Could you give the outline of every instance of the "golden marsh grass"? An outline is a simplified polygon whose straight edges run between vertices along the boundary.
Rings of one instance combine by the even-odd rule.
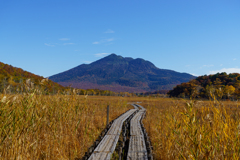
[[[94,141],[99,135],[106,125],[106,107],[108,103],[110,106],[110,121],[114,119],[119,115],[131,108],[122,98],[112,97],[95,97],[87,96],[89,97],[73,95],[67,96],[59,95],[49,96],[29,94],[24,96],[16,95],[11,95],[1,96],[0,109],[0,135],[1,133],[0,142],[0,159],[68,159],[81,158]]]
[[[192,159],[196,160],[199,159],[239,159],[240,155],[240,123],[238,103],[236,102],[192,101],[165,99],[149,99],[148,101],[144,101],[143,104],[147,109],[147,114],[144,123],[147,130],[150,136],[154,150],[154,155],[155,159]]]
[[[240,155],[240,141],[239,137],[240,125],[238,102],[196,101],[166,98],[138,97],[83,96],[75,95],[47,95],[36,95],[32,93],[23,95],[0,95],[0,159],[70,159],[81,158],[87,150],[97,138],[106,125],[106,108],[109,103],[110,107],[110,121],[112,120],[132,107],[127,103],[142,101],[141,105],[147,109],[146,117],[143,122],[153,145],[153,151],[155,159],[239,159]]]

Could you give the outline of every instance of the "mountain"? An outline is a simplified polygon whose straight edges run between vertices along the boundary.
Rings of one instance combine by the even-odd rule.
[[[117,56],[116,54],[112,54],[108,56],[101,59],[90,64],[83,64],[69,70],[49,77],[53,81],[58,83],[64,86],[71,85],[73,87],[85,89],[95,88],[120,92],[124,91],[133,92],[141,92],[159,90],[167,90],[171,89],[178,84],[188,81],[196,77],[186,73],[181,73],[170,70],[160,69],[150,62],[140,58],[134,59],[129,57],[125,58],[121,56]]]
[[[44,90],[44,93],[51,93],[54,91],[59,90],[63,90],[65,87],[62,86],[57,83],[40,76],[34,74],[23,70],[24,69],[19,68],[0,62],[0,92],[3,92],[5,88],[6,89],[10,91],[10,93],[24,91],[26,91],[26,85],[29,89],[29,87],[40,90],[40,88]]]

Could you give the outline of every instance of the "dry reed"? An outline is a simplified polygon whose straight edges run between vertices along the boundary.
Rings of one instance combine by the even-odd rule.
[[[44,95],[36,95],[33,93],[30,94],[20,95],[4,95],[0,96],[0,146],[0,159],[70,159],[81,158],[94,141],[99,135],[106,125],[106,106],[110,104],[110,120],[114,119],[119,115],[131,108],[122,98],[110,97],[98,97],[71,95],[67,96],[61,95],[48,96]]]
[[[147,109],[147,115],[143,122],[153,145],[154,159],[239,159],[240,155],[240,141],[239,137],[240,129],[240,114],[238,106],[238,102],[196,101],[165,98],[140,97],[110,97],[98,96],[60,95],[37,95],[33,92],[25,95],[0,95],[0,159],[70,159],[81,158],[89,147],[91,146],[106,124],[106,106],[110,103],[110,120],[112,120],[132,107],[126,103],[142,101],[141,105]]]

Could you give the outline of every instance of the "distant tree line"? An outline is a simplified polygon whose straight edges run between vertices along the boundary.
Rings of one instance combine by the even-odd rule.
[[[212,98],[214,97],[218,99],[239,99],[240,97],[240,74],[236,73],[228,74],[224,72],[223,73],[219,73],[212,75],[208,75],[200,76],[186,83],[181,83],[183,84],[178,85],[172,90],[168,92],[169,97],[190,98]]]
[[[141,93],[136,93],[136,96],[141,97],[167,97],[167,92],[168,94],[169,90],[156,90],[158,91],[153,91]]]

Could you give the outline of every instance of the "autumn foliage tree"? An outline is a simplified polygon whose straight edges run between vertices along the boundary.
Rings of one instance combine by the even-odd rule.
[[[216,97],[214,98],[220,99],[224,98],[227,99],[236,98],[240,98],[240,74],[236,73],[228,74],[224,72],[223,73],[219,73],[212,75],[206,75],[197,77],[197,78],[186,83],[181,83],[183,84],[178,85],[172,90],[167,93],[171,97],[184,97],[191,98],[189,97],[206,98],[211,98]]]

